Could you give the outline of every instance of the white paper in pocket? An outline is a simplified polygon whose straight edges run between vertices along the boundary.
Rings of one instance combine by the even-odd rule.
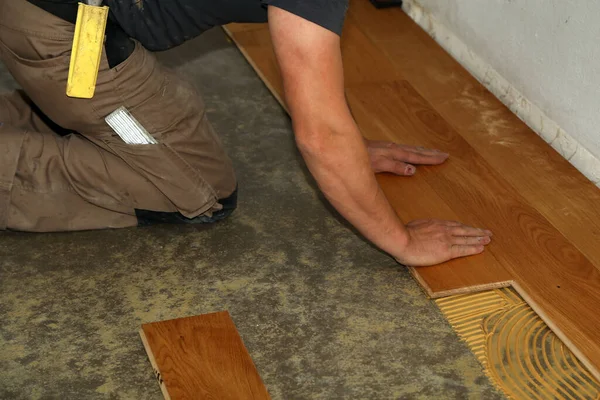
[[[124,142],[128,144],[156,144],[158,143],[124,106],[122,106],[107,116],[105,120],[107,123]]]

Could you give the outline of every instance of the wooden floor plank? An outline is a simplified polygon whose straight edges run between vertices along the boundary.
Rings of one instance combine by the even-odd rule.
[[[412,269],[415,276],[432,298],[512,284],[546,322],[596,376],[600,377],[600,245],[600,191],[499,101],[399,9],[377,10],[365,0],[352,0],[342,40],[345,66],[346,87],[350,105],[365,137],[440,148],[451,153],[451,158],[444,166],[419,168],[417,175],[411,178],[382,175],[377,179],[402,221],[427,217],[457,219],[463,222],[492,229],[496,235],[484,255],[452,261],[439,266]],[[271,47],[268,36],[262,36],[259,44],[255,25],[240,25],[231,34],[236,42],[254,40],[254,47],[264,49]],[[278,96],[282,95],[278,71],[257,68]],[[255,66],[266,61],[250,60]]]
[[[227,311],[141,325],[140,334],[165,398],[173,400],[188,400],[201,398],[238,400],[243,399],[271,399]]]
[[[430,297],[442,297],[448,295],[509,286],[512,280],[511,276],[496,259],[491,251],[487,251],[480,255],[465,259],[453,260],[441,265],[413,269],[413,274],[422,285]],[[460,220],[460,218],[431,187],[424,176],[437,173],[433,170],[429,171],[422,169],[417,175],[403,180],[402,184],[398,184],[398,177],[384,174],[378,176],[378,180],[387,197],[394,200],[393,205],[397,213],[403,221],[419,219],[436,218],[452,220]],[[376,136],[378,140],[386,137]],[[424,276],[427,280],[420,279]]]

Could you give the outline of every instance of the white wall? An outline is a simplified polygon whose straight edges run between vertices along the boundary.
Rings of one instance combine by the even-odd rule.
[[[506,104],[596,184],[600,182],[600,0],[406,0],[405,11],[425,29]]]

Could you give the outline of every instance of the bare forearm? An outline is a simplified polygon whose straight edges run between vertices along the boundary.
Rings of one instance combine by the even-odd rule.
[[[298,145],[309,168],[326,197],[338,211],[368,239],[383,250],[396,257],[400,254],[408,239],[407,231],[386,199],[375,178],[371,168],[368,154],[362,136],[349,116],[344,123],[337,127],[332,124],[311,128],[319,131],[318,134],[305,136],[320,138],[311,142],[298,141]],[[301,133],[298,137],[304,137]]]
[[[392,153],[396,152],[400,159],[409,162],[428,161],[432,164],[440,164],[448,157],[439,152],[420,153],[417,149],[393,147],[384,143],[369,143],[371,160],[361,135],[351,115],[344,96],[343,67],[339,36],[276,6],[269,6],[269,22],[275,51],[282,75],[286,100],[294,125],[296,140],[310,170],[324,194],[340,213],[366,237],[403,264],[413,266],[432,265],[454,258],[481,253],[491,239],[491,232],[466,226],[454,221],[427,220],[413,221],[404,226],[398,218],[383,194],[374,177],[374,170],[393,172],[402,175],[414,173],[414,167],[395,158]]]

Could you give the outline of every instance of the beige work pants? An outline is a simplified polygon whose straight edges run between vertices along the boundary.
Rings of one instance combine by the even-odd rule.
[[[54,16],[23,0],[0,0],[0,58],[24,91],[0,96],[0,228],[27,231],[56,231],[127,227],[137,225],[136,209],[177,214],[187,218],[209,215],[222,208],[219,199],[226,198],[235,191],[236,183],[232,165],[207,119],[203,103],[193,87],[160,65],[152,54],[137,43],[134,51],[126,61],[111,69],[103,55],[94,99],[68,98],[65,93],[74,28],[72,24]],[[110,129],[103,118],[121,106],[125,106],[159,143],[148,145],[128,145]],[[54,123],[71,133],[59,136]]]

